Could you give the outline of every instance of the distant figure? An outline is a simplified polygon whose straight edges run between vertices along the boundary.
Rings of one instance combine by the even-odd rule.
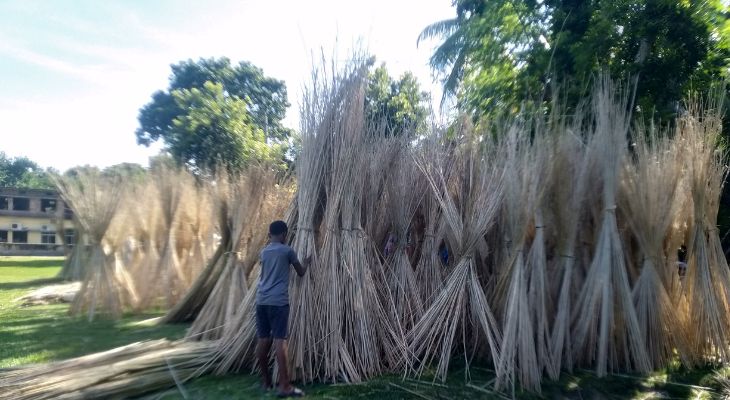
[[[439,256],[443,265],[446,266],[448,265],[448,261],[449,257],[448,250],[446,244],[442,242],[439,249]]]
[[[273,389],[272,379],[268,364],[269,354],[273,340],[279,374],[278,397],[300,397],[304,395],[303,391],[291,385],[288,370],[287,339],[287,333],[289,310],[289,301],[288,290],[290,265],[293,266],[299,276],[303,276],[309,263],[309,257],[304,260],[304,267],[299,261],[296,253],[292,248],[285,244],[288,231],[286,223],[282,221],[274,221],[269,228],[269,243],[260,253],[261,274],[256,299],[257,354],[258,364],[261,371],[263,390]]]
[[[687,267],[687,263],[680,261],[677,262],[678,273],[680,280],[684,278],[686,274]]]
[[[681,281],[685,277],[687,269],[688,264],[687,263],[687,249],[683,244],[678,251],[678,260],[677,264],[678,274]]]
[[[384,256],[387,258],[395,249],[396,244],[397,240],[396,236],[394,234],[390,233],[384,247]]]

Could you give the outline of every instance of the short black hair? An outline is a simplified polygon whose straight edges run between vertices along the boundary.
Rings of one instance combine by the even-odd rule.
[[[272,235],[279,235],[284,234],[288,232],[288,228],[286,223],[284,221],[278,220],[273,222],[272,222],[269,227],[269,234]]]

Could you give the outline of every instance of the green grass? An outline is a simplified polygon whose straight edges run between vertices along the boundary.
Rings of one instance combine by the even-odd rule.
[[[564,374],[559,382],[546,382],[540,394],[518,391],[514,393],[516,398],[529,400],[546,399],[686,399],[715,399],[720,390],[712,379],[714,372],[711,368],[689,371],[680,368],[676,368],[647,377],[624,375],[598,379],[591,371],[579,371],[573,374]],[[511,398],[512,393],[500,396],[493,392],[494,372],[478,368],[470,368],[470,383],[466,382],[464,369],[456,367],[445,383],[434,382],[428,377],[422,380],[404,379],[400,376],[385,376],[373,379],[364,384],[350,385],[341,384],[333,385],[315,384],[302,387],[310,399],[372,399],[385,400],[408,399],[494,399]],[[203,377],[185,385],[184,390],[188,398],[223,399],[276,398],[274,391],[266,393],[260,391],[257,378],[247,374]],[[172,400],[185,398],[177,389],[171,389],[163,399]],[[709,390],[690,386],[703,386]]]
[[[184,333],[185,325],[152,326],[136,323],[142,320],[162,314],[158,312],[140,316],[127,316],[118,321],[100,319],[90,322],[83,318],[73,318],[68,315],[68,304],[23,307],[13,300],[32,290],[53,283],[62,263],[61,258],[0,257],[0,368],[63,359],[109,349],[141,340],[163,338],[180,338]],[[688,371],[677,365],[647,377],[625,375],[596,378],[591,371],[577,371],[573,374],[564,374],[559,382],[546,382],[540,394],[517,392],[513,394],[520,399],[688,399],[708,399],[720,393],[718,385],[712,378],[715,370],[708,368]],[[390,375],[377,378],[364,384],[352,385],[338,384],[334,385],[318,384],[302,386],[310,399],[374,399],[383,400],[408,399],[479,399],[502,398],[491,392],[494,376],[492,371],[479,368],[471,368],[469,384],[465,378],[464,366],[455,360],[453,371],[445,383],[433,383],[428,375],[420,381]],[[161,398],[169,400],[186,398],[219,400],[228,399],[276,398],[274,392],[264,393],[259,388],[257,377],[246,373],[223,376],[206,376],[185,384],[183,396],[178,389],[167,390]]]
[[[118,321],[100,319],[90,322],[84,318],[73,318],[68,315],[68,305],[60,304],[24,307],[14,300],[35,289],[57,282],[55,278],[63,262],[61,258],[0,257],[0,344],[0,368],[11,367],[31,363],[37,363],[68,358],[109,349],[141,340],[163,338],[179,338],[183,336],[185,327],[180,325],[150,326],[142,326],[135,323],[148,318],[159,316],[160,313],[126,317]]]

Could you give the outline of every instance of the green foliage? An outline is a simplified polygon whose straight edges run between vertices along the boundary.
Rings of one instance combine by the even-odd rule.
[[[677,103],[689,89],[707,90],[711,82],[725,76],[730,56],[730,27],[727,16],[727,7],[719,0],[696,2],[681,0],[620,0],[616,1],[536,0],[455,0],[457,18],[432,24],[423,31],[421,38],[440,37],[445,38],[431,58],[431,65],[443,74],[446,95],[458,94],[460,107],[477,115],[499,111],[514,112],[525,98],[549,100],[551,94],[547,88],[557,81],[563,85],[569,102],[578,100],[586,90],[596,72],[605,68],[616,78],[636,77],[638,81],[636,97],[639,112],[648,115],[671,116],[677,109]]]
[[[4,152],[0,152],[0,186],[46,189],[51,189],[55,187],[48,176],[56,171],[52,169],[44,170],[37,164],[26,157],[8,158]]]
[[[382,65],[369,72],[365,101],[366,117],[371,121],[387,124],[385,134],[389,136],[401,135],[405,132],[415,134],[419,133],[424,129],[428,114],[427,103],[429,99],[428,94],[422,91],[418,82],[414,75],[408,71],[396,79],[390,76],[384,64]]]
[[[102,175],[113,177],[117,177],[123,180],[136,180],[146,177],[147,170],[139,164],[133,163],[120,163],[107,167],[102,171]]]
[[[276,157],[283,158],[281,146],[267,144],[264,131],[252,121],[248,113],[246,102],[238,97],[225,94],[222,85],[208,81],[200,88],[173,90],[172,95],[178,107],[189,111],[174,118],[167,140],[167,149],[173,158],[186,163],[194,169],[211,171],[221,164],[233,171],[240,170],[253,161],[273,161]]]
[[[198,169],[211,169],[222,163],[229,169],[238,169],[253,161],[269,160],[276,157],[283,157],[282,143],[286,143],[293,132],[282,124],[288,105],[286,88],[284,82],[265,76],[260,68],[245,61],[233,66],[228,58],[189,60],[172,66],[172,73],[168,90],[154,93],[151,101],[140,110],[139,119],[140,126],[136,132],[138,144],[148,145],[159,140],[163,141],[166,149],[178,163],[190,165]],[[267,144],[273,144],[273,149],[266,149]]]

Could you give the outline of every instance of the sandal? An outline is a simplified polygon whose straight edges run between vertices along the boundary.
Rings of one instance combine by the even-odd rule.
[[[277,393],[277,397],[279,398],[298,397],[302,397],[304,396],[304,392],[302,390],[292,386],[292,390],[286,393],[282,392]]]

